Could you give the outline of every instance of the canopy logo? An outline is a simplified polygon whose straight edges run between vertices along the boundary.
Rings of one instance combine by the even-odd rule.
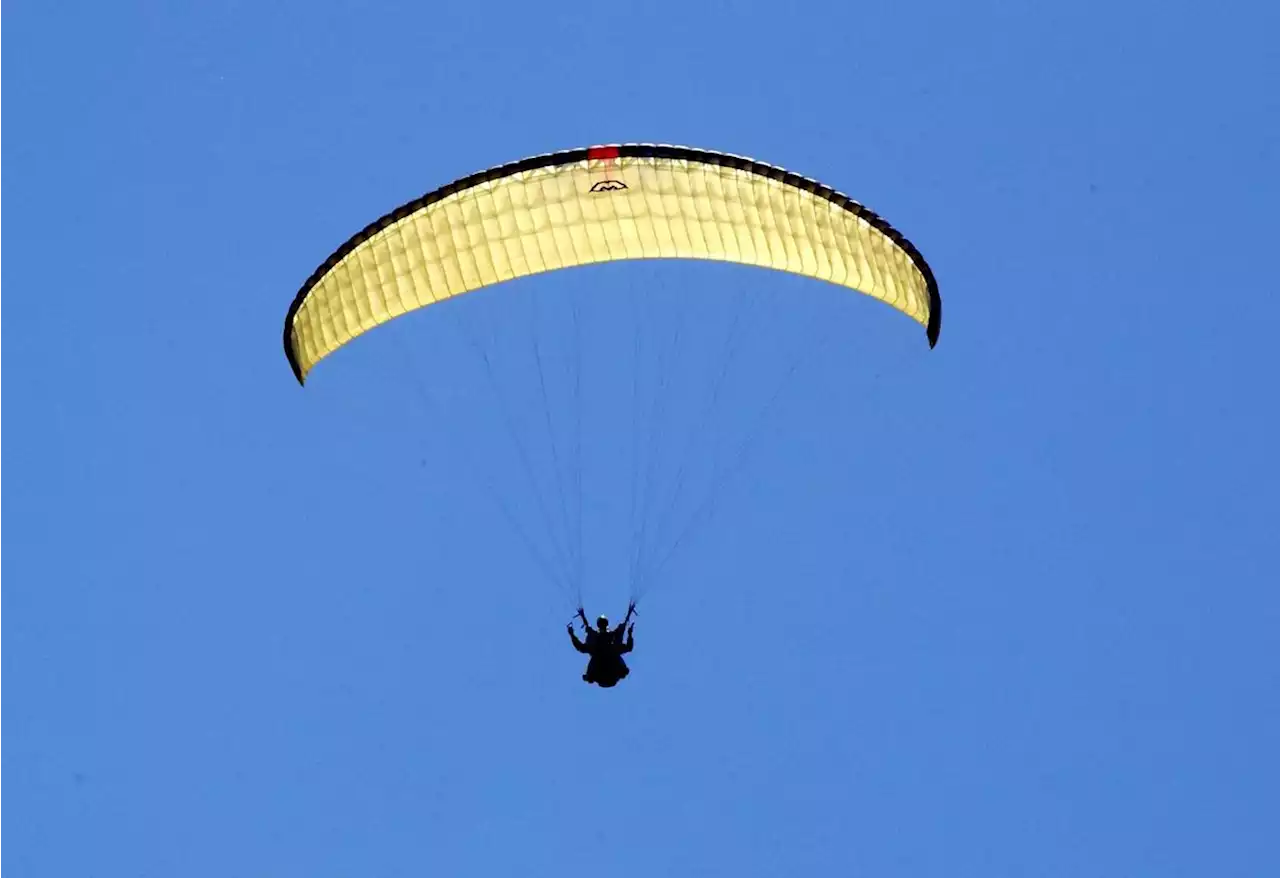
[[[609,192],[613,191],[624,190],[628,188],[625,183],[615,180],[606,179],[598,182],[593,185],[590,190],[591,193]]]

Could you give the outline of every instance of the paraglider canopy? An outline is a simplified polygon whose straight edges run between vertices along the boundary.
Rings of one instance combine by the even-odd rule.
[[[941,304],[934,275],[916,248],[884,220],[851,198],[811,179],[741,156],[676,146],[629,144],[592,147],[536,156],[467,176],[404,205],[355,234],[310,276],[291,305],[284,325],[284,348],[300,384],[318,361],[364,332],[408,312],[478,288],[550,270],[623,259],[684,258],[728,261],[787,271],[844,286],[880,300],[924,325],[931,348],[940,333]]]

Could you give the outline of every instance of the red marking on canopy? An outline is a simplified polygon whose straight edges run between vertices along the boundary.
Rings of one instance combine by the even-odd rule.
[[[606,160],[617,159],[619,156],[619,150],[617,146],[594,146],[588,148],[588,160]]]

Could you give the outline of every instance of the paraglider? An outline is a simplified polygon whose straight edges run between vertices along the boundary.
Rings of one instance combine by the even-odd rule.
[[[882,218],[851,198],[815,180],[745,157],[687,147],[634,143],[584,148],[536,156],[463,177],[401,206],[352,236],[311,274],[294,298],[284,322],[284,351],[296,380],[303,385],[318,363],[357,337],[400,316],[476,290],[541,273],[597,263],[647,259],[713,260],[767,268],[824,281],[881,301],[923,326],[930,349],[938,343],[942,306],[933,272],[917,249]],[[585,642],[568,626],[575,649],[591,656],[583,680],[609,689],[630,673],[622,656],[634,648],[632,629],[621,635],[633,612],[645,543],[645,530],[639,529],[631,580],[633,603],[622,625],[611,631],[604,616],[593,631],[581,609]],[[576,553],[551,538],[546,556],[532,540],[525,543],[546,572],[570,553],[567,580],[581,603],[581,499],[579,495]],[[664,560],[683,538],[676,536]]]
[[[576,651],[590,655],[590,660],[582,678],[584,682],[606,688],[612,688],[629,675],[630,671],[622,656],[634,650],[634,623],[629,623],[635,609],[634,603],[628,609],[626,616],[618,626],[610,631],[608,618],[604,615],[598,616],[595,630],[589,625],[584,611],[579,607],[578,614],[582,621],[585,632],[585,641],[578,638],[571,621],[566,628]],[[624,630],[627,636],[623,640]]]

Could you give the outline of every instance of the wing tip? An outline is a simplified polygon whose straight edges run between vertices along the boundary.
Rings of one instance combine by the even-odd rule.
[[[941,324],[941,302],[935,290],[931,297],[931,304],[929,318],[926,330],[927,337],[929,344],[931,350],[935,348],[939,339]]]
[[[298,360],[292,337],[292,321],[296,309],[296,305],[290,311],[285,323],[283,344],[286,357],[295,378],[300,386],[305,386],[305,374]]]
[[[917,262],[924,272],[929,296],[929,314],[926,329],[930,350],[936,347],[940,334],[942,317],[942,305],[937,281],[931,269],[921,256]]]

